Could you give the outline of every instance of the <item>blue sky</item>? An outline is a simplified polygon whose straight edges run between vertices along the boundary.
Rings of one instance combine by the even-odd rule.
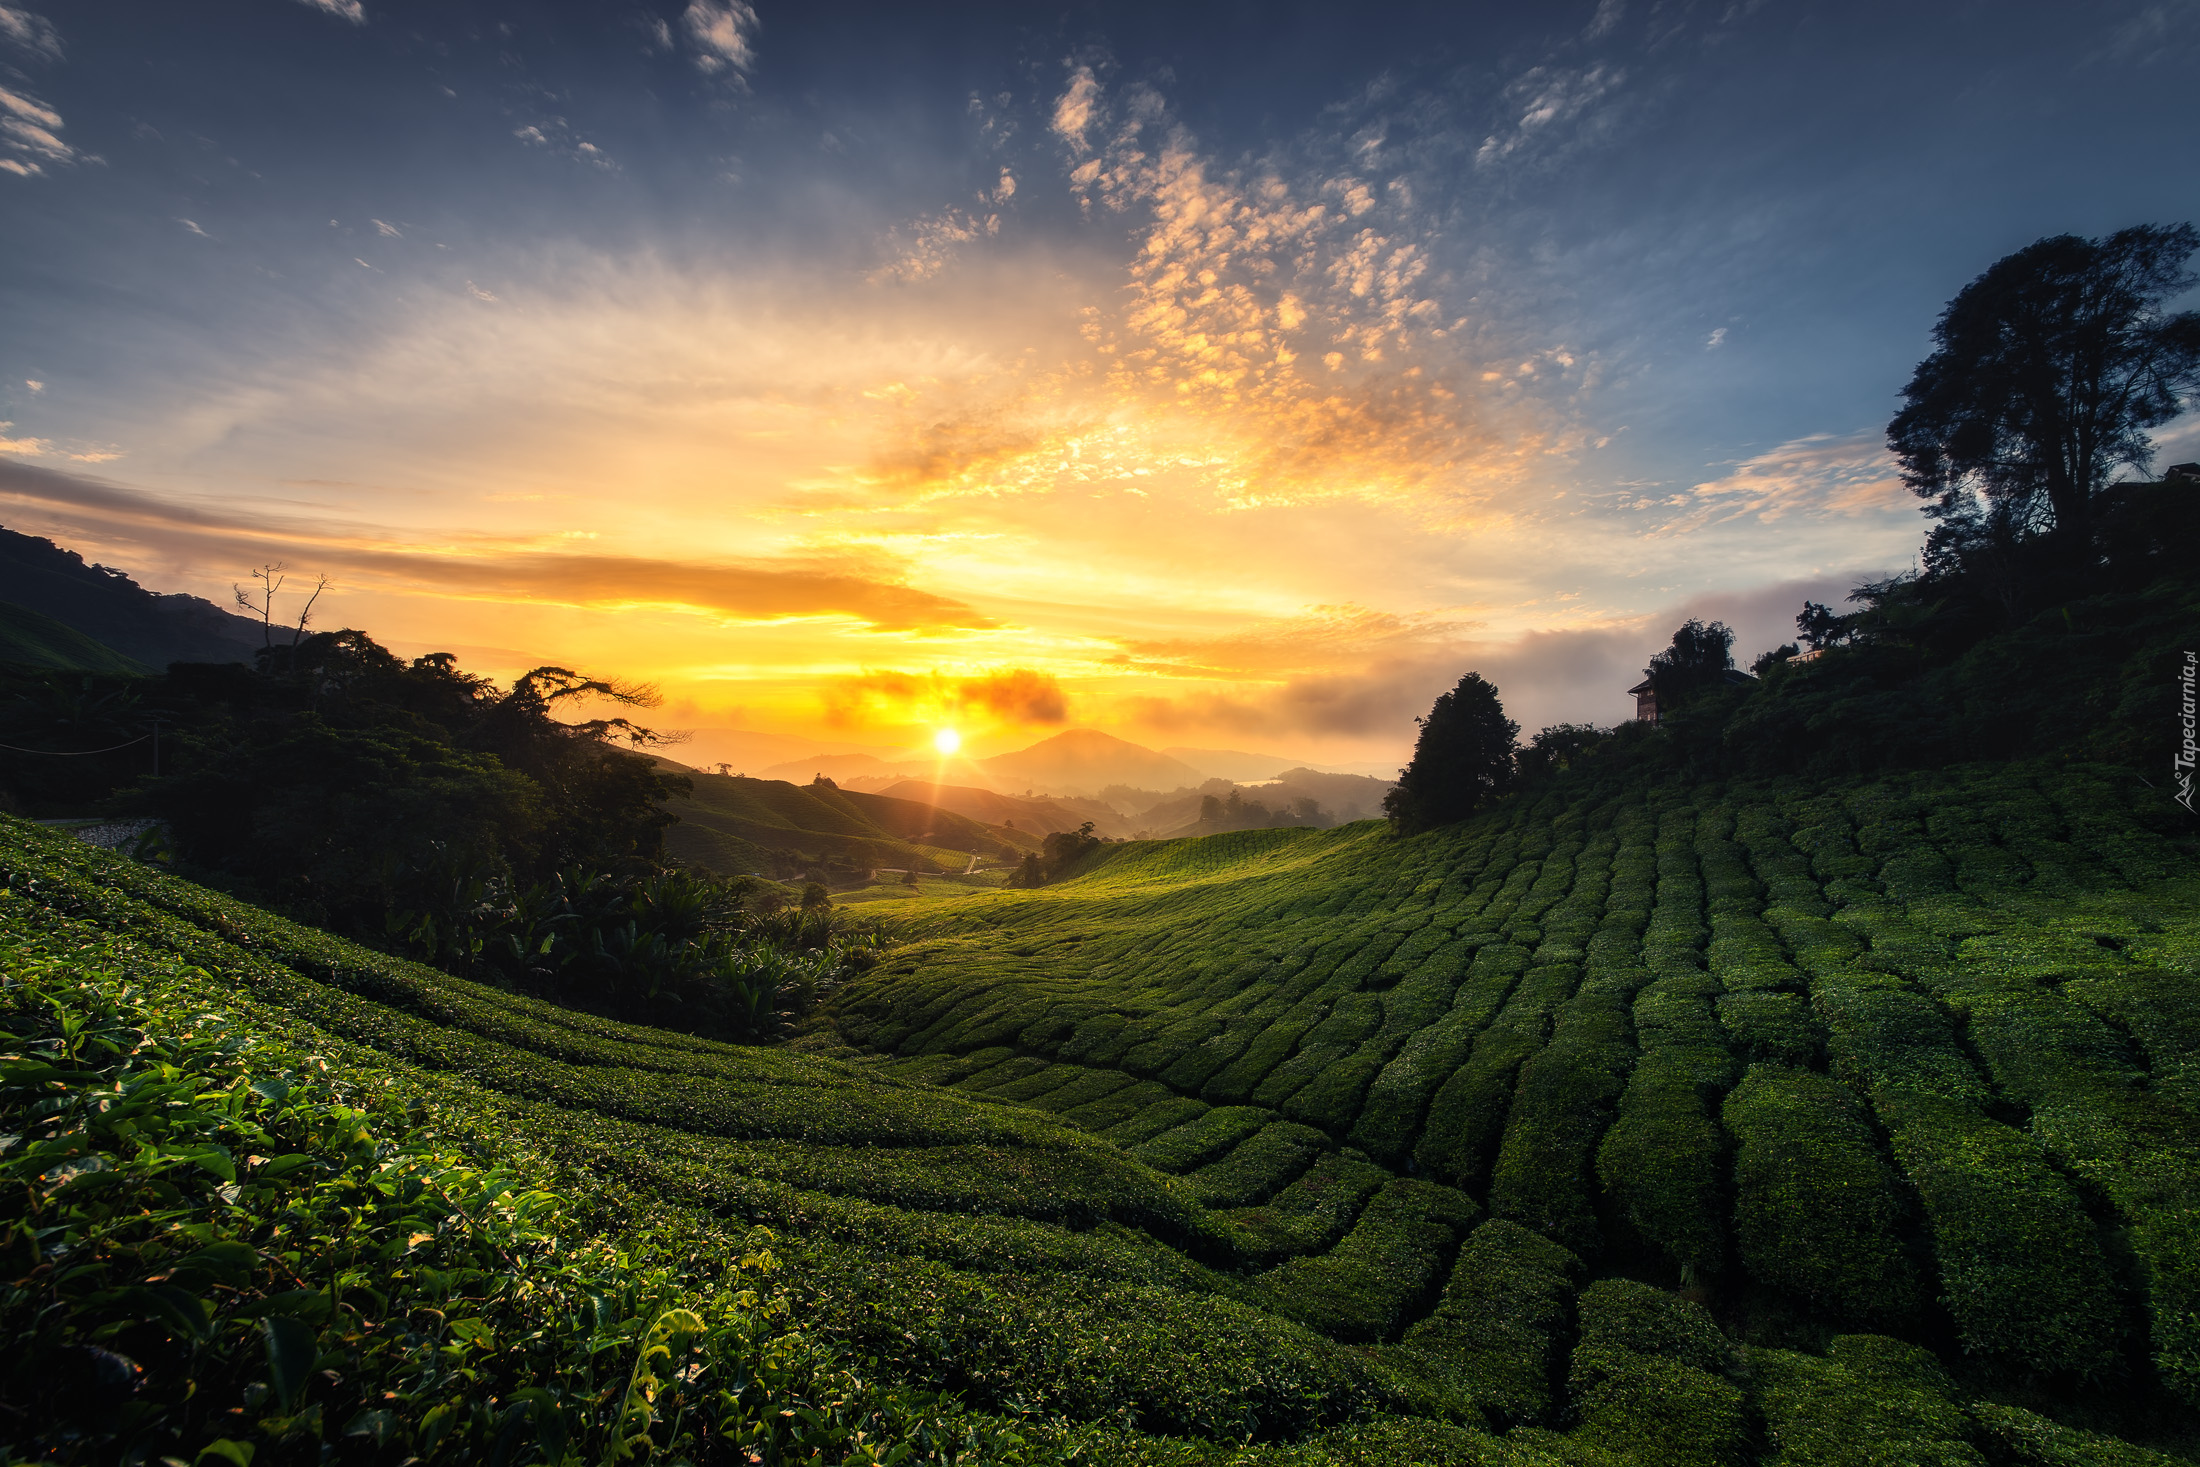
[[[1775,640],[1800,600],[1906,564],[1923,530],[1879,439],[1942,304],[1992,260],[2043,235],[2190,218],[2200,187],[2188,96],[2200,50],[2200,4],[1071,5],[407,4],[368,0],[33,4],[0,4],[0,512],[161,586],[213,594],[270,558],[332,574],[331,612],[412,652],[445,645],[496,671],[554,658],[658,678],[690,724],[895,740],[947,719],[1018,742],[1055,714],[1143,739],[1385,757],[1411,740],[1410,716],[1469,665],[1492,672],[1523,723],[1624,717],[1627,673],[1691,610],[1728,615],[1748,655]],[[957,688],[1052,685],[1028,708]],[[2200,446],[2186,419],[2161,440],[2173,458]]]

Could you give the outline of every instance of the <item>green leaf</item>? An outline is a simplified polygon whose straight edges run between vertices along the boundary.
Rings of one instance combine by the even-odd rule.
[[[225,1241],[212,1244],[185,1257],[174,1265],[172,1272],[180,1278],[187,1278],[193,1282],[209,1279],[234,1286],[242,1286],[249,1281],[259,1255],[250,1246],[238,1241]]]
[[[315,1326],[325,1323],[332,1309],[327,1291],[320,1289],[299,1289],[281,1292],[244,1306],[236,1312],[241,1318],[254,1319],[277,1315],[288,1315]]]
[[[479,1318],[465,1318],[449,1322],[449,1331],[453,1337],[465,1343],[488,1347],[493,1344],[493,1331],[486,1321]]]
[[[233,1464],[233,1467],[250,1467],[256,1450],[253,1444],[222,1437],[202,1448],[195,1459],[194,1463],[204,1463],[210,1457]]]
[[[529,1387],[513,1393],[514,1413],[524,1408],[533,1427],[535,1439],[545,1461],[556,1464],[564,1459],[569,1439],[568,1424],[555,1396],[544,1387]]]
[[[249,1086],[253,1093],[272,1103],[279,1103],[291,1093],[292,1087],[288,1080],[281,1077],[268,1076],[253,1080]]]
[[[362,1410],[346,1427],[343,1434],[348,1437],[364,1437],[378,1448],[384,1447],[397,1436],[399,1427],[396,1415],[388,1409]]]
[[[270,1316],[261,1320],[260,1325],[265,1342],[271,1384],[286,1411],[292,1409],[305,1388],[318,1355],[315,1331],[310,1326],[292,1316]]]
[[[191,1341],[204,1337],[212,1312],[207,1303],[187,1290],[172,1284],[154,1286],[134,1286],[119,1291],[115,1298],[120,1306],[146,1319],[166,1325],[174,1333]]]
[[[217,1146],[206,1146],[184,1154],[181,1159],[192,1161],[203,1170],[225,1182],[233,1182],[237,1179],[234,1162],[227,1149]]]

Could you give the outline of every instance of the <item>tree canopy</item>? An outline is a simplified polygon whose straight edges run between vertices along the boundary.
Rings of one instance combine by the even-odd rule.
[[[1409,834],[1463,819],[1508,789],[1514,775],[1514,755],[1519,725],[1506,717],[1496,688],[1475,672],[1468,672],[1452,690],[1438,697],[1428,716],[1417,720],[1420,730],[1411,762],[1384,800],[1384,809],[1399,832]]]
[[[1725,685],[1733,665],[1731,653],[1735,633],[1722,622],[1705,623],[1693,617],[1676,630],[1668,647],[1653,655],[1645,673],[1657,695],[1661,715],[1673,711],[1704,690]]]
[[[2095,499],[2119,469],[2145,466],[2152,453],[2146,431],[2177,415],[2183,395],[2200,386],[2200,312],[2166,313],[2162,307],[2200,280],[2184,267],[2200,243],[2191,224],[2134,226],[2097,240],[2066,234],[2042,239],[1991,266],[1950,301],[1932,332],[1936,350],[1917,367],[1887,433],[1906,482],[1944,523],[1928,553],[1947,556],[1983,540],[2011,541],[2050,532],[2089,537]]]

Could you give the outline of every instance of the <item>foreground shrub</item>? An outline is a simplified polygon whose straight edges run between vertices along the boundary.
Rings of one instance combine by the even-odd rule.
[[[1725,1102],[1724,1121],[1736,1140],[1736,1238],[1744,1262],[1756,1277],[1847,1318],[1896,1321],[1910,1316],[1918,1304],[1917,1279],[1898,1232],[1905,1216],[1893,1172],[1881,1155],[1863,1111],[1846,1087],[1822,1075],[1757,1064]]]

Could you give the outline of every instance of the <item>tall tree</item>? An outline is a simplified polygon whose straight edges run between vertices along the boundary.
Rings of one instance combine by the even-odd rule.
[[[2176,416],[2183,396],[2200,386],[2200,312],[2164,313],[2163,306],[2200,280],[2184,266],[2200,245],[2200,234],[2189,224],[2130,227],[2100,240],[2068,235],[2045,238],[1993,264],[1950,302],[1934,328],[1935,351],[1918,366],[1887,433],[1907,485],[1933,503],[1926,512],[2003,541],[2050,531],[2089,538],[2093,498],[2120,468],[2145,466],[2152,454],[2146,431]]]
[[[1476,672],[1469,672],[1451,691],[1439,696],[1428,716],[1417,720],[1420,729],[1412,759],[1383,803],[1395,828],[1405,835],[1463,819],[1504,792],[1514,776],[1514,754],[1519,725],[1506,718],[1496,689]]]
[[[1672,712],[1704,689],[1725,685],[1732,663],[1731,651],[1735,633],[1722,622],[1705,623],[1693,617],[1674,632],[1670,646],[1653,655],[1645,674],[1655,690],[1661,715]]]

